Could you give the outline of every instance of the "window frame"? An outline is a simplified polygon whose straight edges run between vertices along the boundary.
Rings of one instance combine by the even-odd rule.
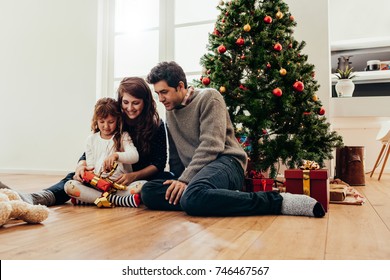
[[[115,1],[109,0],[98,0],[98,16],[97,55],[97,69],[96,74],[97,78],[96,85],[96,98],[115,95],[116,90],[114,86],[120,82],[123,77],[114,78],[114,65],[115,37],[122,34],[115,32]],[[147,30],[158,29],[159,33],[158,61],[171,61],[175,59],[175,30],[178,28],[215,23],[216,19],[189,22],[185,23],[175,24],[175,0],[159,0],[159,27]],[[200,66],[198,71],[191,71],[185,72],[187,76],[194,76],[203,74]],[[147,73],[140,75],[140,77],[145,78]]]

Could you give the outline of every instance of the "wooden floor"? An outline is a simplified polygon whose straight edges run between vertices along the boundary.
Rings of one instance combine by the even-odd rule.
[[[361,206],[340,205],[332,204],[326,216],[321,219],[304,217],[280,216],[225,217],[192,217],[180,212],[168,212],[152,211],[145,208],[122,208],[102,209],[91,206],[74,206],[69,203],[61,206],[51,207],[50,217],[40,225],[31,225],[18,221],[11,221],[0,229],[0,259],[5,260],[51,259],[56,260],[81,259],[90,260],[125,260],[145,259],[212,260],[223,259],[228,260],[247,259],[286,260],[290,259],[301,260],[347,260],[368,259],[373,260],[390,259],[390,174],[384,174],[379,182],[375,173],[373,178],[366,177],[366,186],[356,187],[366,198],[367,202]],[[0,174],[0,181],[19,190],[29,192],[43,189],[58,181],[62,177],[50,175],[28,175]]]

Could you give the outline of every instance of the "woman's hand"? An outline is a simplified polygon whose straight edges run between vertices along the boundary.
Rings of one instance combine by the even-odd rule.
[[[113,153],[113,154],[107,157],[104,161],[103,166],[103,170],[106,172],[110,172],[112,169],[114,165],[114,162],[117,161],[119,157],[117,153]]]
[[[119,184],[121,184],[127,186],[131,183],[137,180],[138,180],[138,173],[136,172],[132,172],[130,173],[122,174],[115,182]]]
[[[168,180],[163,183],[165,185],[170,185],[167,190],[166,192],[165,199],[169,201],[170,205],[171,204],[177,205],[179,202],[182,195],[184,191],[187,187],[187,185],[186,183],[175,180]]]
[[[75,176],[74,174],[73,179],[78,181],[83,182],[83,178],[85,171],[93,171],[94,167],[87,167],[85,162],[85,164],[79,164],[77,168],[76,167]]]

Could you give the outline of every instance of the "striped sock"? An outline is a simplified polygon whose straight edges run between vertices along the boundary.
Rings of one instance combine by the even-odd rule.
[[[110,194],[108,197],[109,202],[113,203],[115,206],[130,207],[139,207],[139,206],[141,203],[141,199],[140,194],[136,194],[132,195],[121,196],[113,194]]]
[[[77,205],[87,205],[85,206],[90,205],[94,205],[93,203],[89,203],[82,201],[79,200],[73,197],[71,197],[71,203],[76,206]]]

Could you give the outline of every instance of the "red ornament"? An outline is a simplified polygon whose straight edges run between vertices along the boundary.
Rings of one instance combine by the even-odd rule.
[[[282,45],[280,43],[276,43],[273,48],[275,49],[273,50],[280,51],[282,50]]]
[[[237,39],[236,42],[237,45],[240,46],[244,45],[245,42],[243,38],[241,37]]]
[[[246,58],[245,54],[244,56],[243,54],[240,58],[243,60]]]
[[[226,47],[224,45],[220,45],[217,50],[218,50],[218,52],[222,54],[226,52]]]
[[[264,22],[268,24],[272,23],[272,17],[270,16],[265,16],[264,18]]]
[[[292,49],[291,48],[293,47],[292,43],[289,43],[288,48]]]
[[[303,82],[299,81],[297,81],[293,84],[293,88],[297,91],[302,92],[304,90],[304,86]]]
[[[295,21],[294,16],[290,15],[292,16],[289,17],[291,21],[294,21],[294,19]]]
[[[271,64],[268,62],[266,66],[269,70],[271,68]]]
[[[202,79],[202,83],[206,86],[210,84],[210,78],[209,77],[205,77]]]
[[[323,115],[325,114],[325,109],[322,107],[321,107],[318,114],[322,116]]]
[[[243,85],[242,84],[238,87],[242,90],[247,90],[247,88]]]
[[[209,75],[211,72],[211,70],[209,68],[206,73]]]
[[[279,97],[282,95],[282,90],[280,88],[277,88],[273,89],[272,93],[276,96]]]
[[[267,135],[268,133],[266,129],[263,129],[262,132],[263,135]]]
[[[309,110],[308,112],[304,112],[303,115],[310,115],[311,113]]]
[[[217,36],[220,36],[220,33],[218,29],[214,28],[214,30],[213,34]]]

